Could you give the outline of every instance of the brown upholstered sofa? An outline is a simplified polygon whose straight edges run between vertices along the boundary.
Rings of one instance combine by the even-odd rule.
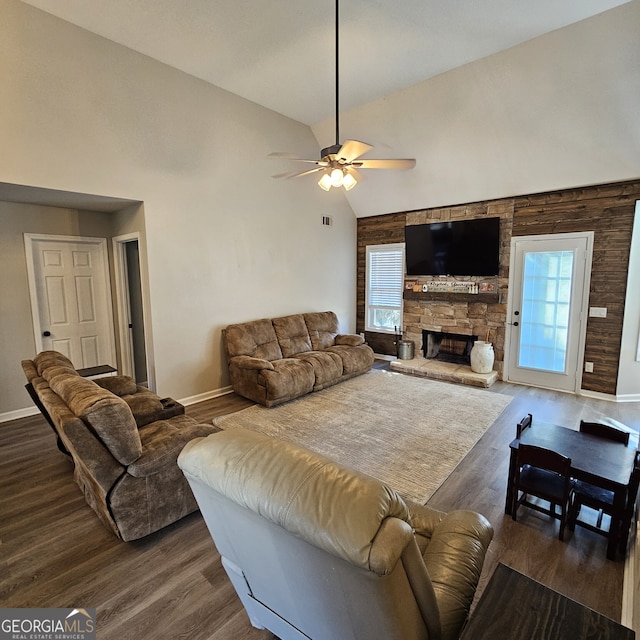
[[[242,396],[269,407],[327,387],[370,370],[374,360],[373,351],[359,335],[339,335],[338,321],[335,313],[329,311],[294,315],[230,325],[222,332],[229,365],[230,378],[234,391]]]
[[[74,476],[88,503],[107,527],[125,541],[141,538],[176,521],[197,509],[193,495],[176,461],[184,445],[195,437],[208,435],[216,431],[213,426],[200,424],[184,414],[184,407],[175,401],[168,403],[146,388],[138,387],[130,377],[116,376],[93,380],[81,377],[64,354],[53,351],[44,351],[31,360],[23,360],[22,366],[28,381],[59,439],[59,448],[69,453],[74,465]]]
[[[266,628],[281,639],[342,638],[369,640],[456,640],[468,616],[494,529],[482,515],[469,511],[443,512],[403,500],[394,490],[372,478],[349,469],[291,443],[246,430],[232,429],[187,444],[177,460],[188,478],[224,566],[254,627]]]

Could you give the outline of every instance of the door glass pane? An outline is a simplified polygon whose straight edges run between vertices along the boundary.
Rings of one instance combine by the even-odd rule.
[[[521,315],[521,325],[518,366],[560,373],[566,371],[566,362],[571,294],[571,284],[573,273],[574,255],[573,251],[551,251],[524,254],[523,293]]]

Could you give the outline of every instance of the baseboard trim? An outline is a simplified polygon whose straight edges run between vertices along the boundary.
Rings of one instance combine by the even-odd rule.
[[[380,360],[390,361],[394,361],[397,360],[397,357],[392,355],[374,353],[374,358]]]
[[[0,423],[7,422],[39,414],[39,410],[35,407],[30,407],[13,411],[7,412],[0,414]]]
[[[233,388],[231,386],[227,386],[222,388],[199,394],[181,399],[178,401],[183,405],[187,406],[226,395],[227,395],[233,392]]]
[[[640,400],[640,394],[626,394],[622,395],[617,395],[616,397],[616,401],[619,402],[639,402]]]
[[[640,395],[635,394],[623,395],[615,395],[581,389],[579,395],[595,399],[603,400],[616,403],[640,401]]]

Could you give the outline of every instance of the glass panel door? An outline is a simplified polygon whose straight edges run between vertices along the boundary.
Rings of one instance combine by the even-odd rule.
[[[593,233],[582,233],[516,238],[512,240],[512,254],[505,365],[505,380],[566,391],[578,391],[581,383],[581,369],[583,353]]]
[[[571,285],[573,273],[574,253],[570,251],[528,252],[524,256],[523,288],[518,366],[555,372],[567,372],[567,352],[569,332],[569,316],[571,297]]]

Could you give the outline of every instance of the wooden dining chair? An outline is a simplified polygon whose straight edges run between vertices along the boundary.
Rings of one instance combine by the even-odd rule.
[[[516,436],[519,439],[524,431],[529,428],[532,424],[533,417],[531,412],[524,417],[517,423]]]
[[[611,516],[613,507],[613,492],[598,488],[582,481],[577,481],[575,489],[571,509],[570,520],[572,529],[576,523],[607,536],[607,531],[601,529],[604,512]],[[581,420],[579,431],[585,433],[608,440],[618,442],[628,446],[631,432],[609,424]],[[598,511],[598,514],[595,527],[586,523],[576,520],[583,505]]]
[[[568,521],[570,501],[573,484],[570,473],[571,459],[556,452],[540,447],[530,445],[520,444],[518,448],[512,511],[512,517],[515,522],[520,504],[560,520],[559,540],[564,540],[564,531]],[[549,502],[549,508],[529,500],[529,496],[534,496],[545,501]],[[556,509],[556,505],[560,507],[560,513]]]
[[[628,528],[625,524],[632,516],[640,481],[640,464],[638,455],[636,455],[636,462],[631,476],[628,494],[623,514],[617,513],[614,508],[614,496],[613,492],[590,484],[583,481],[575,481],[569,516],[569,529],[575,529],[575,524],[609,538],[611,527],[607,529],[602,528],[603,515],[607,513],[611,518],[615,517],[621,519],[621,529],[623,537]],[[618,442],[628,446],[630,438],[630,432],[609,424],[581,421],[579,431],[608,440]],[[590,508],[598,512],[595,526],[585,521],[579,520],[578,517],[583,506]]]
[[[610,424],[595,422],[590,422],[581,420],[579,430],[584,433],[607,439],[613,441],[623,443],[626,447],[629,443],[630,437],[630,430],[623,429],[621,424],[620,427]]]

